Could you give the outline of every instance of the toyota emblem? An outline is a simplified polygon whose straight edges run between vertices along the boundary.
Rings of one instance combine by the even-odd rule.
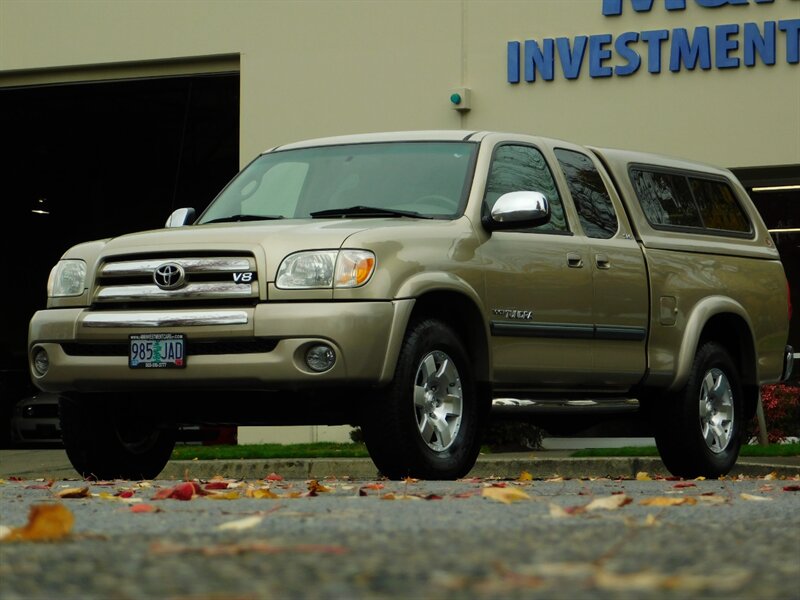
[[[182,287],[185,283],[185,270],[180,264],[174,263],[166,263],[157,267],[153,274],[154,281],[159,288],[166,290],[173,290]]]

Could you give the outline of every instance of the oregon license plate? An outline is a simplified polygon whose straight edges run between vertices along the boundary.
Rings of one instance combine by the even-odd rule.
[[[129,336],[130,343],[129,352],[129,368],[184,368],[186,364],[185,345],[185,334],[158,333],[156,334],[138,334]]]

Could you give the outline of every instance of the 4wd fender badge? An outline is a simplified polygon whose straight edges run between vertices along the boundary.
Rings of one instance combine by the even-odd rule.
[[[492,313],[496,316],[503,317],[507,319],[526,320],[532,320],[533,314],[531,310],[511,309],[501,309],[497,308],[492,310]]]
[[[253,281],[253,272],[239,272],[237,273],[233,273],[233,281],[236,283],[249,283]]]

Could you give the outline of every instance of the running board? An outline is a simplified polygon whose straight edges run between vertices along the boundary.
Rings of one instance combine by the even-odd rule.
[[[639,408],[639,403],[637,399],[621,398],[568,400],[562,399],[551,399],[537,400],[502,398],[497,398],[492,400],[492,408],[491,412],[493,416],[532,414],[550,415],[561,414],[613,414],[637,412]]]

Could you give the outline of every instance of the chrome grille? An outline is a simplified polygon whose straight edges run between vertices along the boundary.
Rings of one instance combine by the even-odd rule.
[[[240,301],[256,300],[259,295],[255,258],[246,256],[222,257],[173,257],[165,256],[121,260],[103,263],[98,270],[93,300],[97,304],[182,301],[187,304],[196,301]],[[165,288],[157,284],[154,274],[159,267],[169,264],[180,266],[184,274],[180,287]],[[250,276],[241,276],[247,272]]]

